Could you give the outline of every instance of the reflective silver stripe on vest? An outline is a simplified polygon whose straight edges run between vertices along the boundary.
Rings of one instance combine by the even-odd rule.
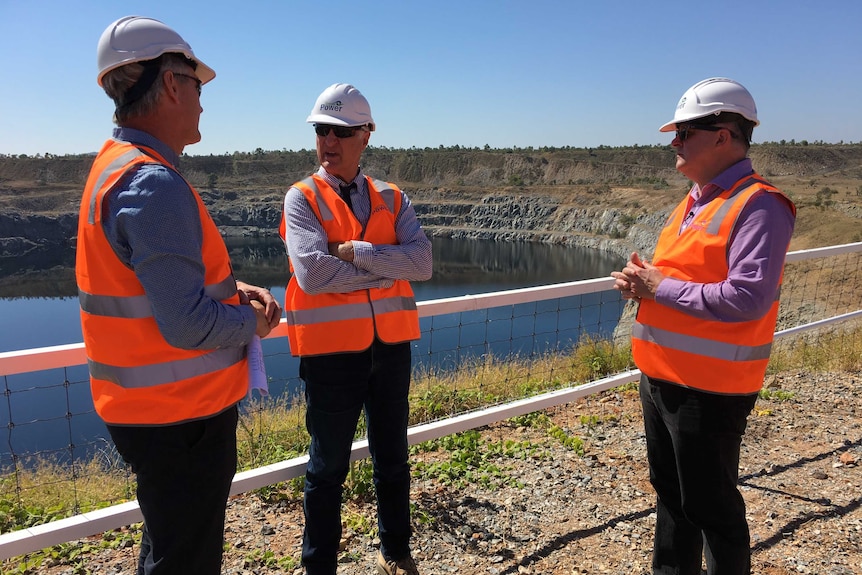
[[[144,388],[173,383],[197,376],[209,374],[229,367],[241,361],[247,355],[245,346],[218,349],[201,356],[170,362],[134,367],[119,367],[88,360],[89,371],[92,377],[96,379],[109,381],[125,389]]]
[[[126,172],[116,173],[118,170],[136,158],[145,154],[136,148],[121,155],[107,166],[102,172],[97,179],[94,187],[91,191],[90,203],[88,209],[88,224],[95,224],[96,201],[100,191],[110,176],[115,176],[115,180],[111,185],[113,186]]]
[[[338,305],[313,309],[287,311],[287,323],[291,325],[304,325],[360,319],[371,319],[368,302]],[[374,313],[381,314],[395,312],[416,310],[415,298],[410,297],[399,296],[377,300],[371,302]]]
[[[304,184],[310,188],[315,198],[315,202],[320,212],[322,221],[329,221],[334,219],[334,216],[328,205],[322,199],[321,193],[316,181],[313,177],[307,177],[299,183]]]
[[[370,319],[371,315],[368,302],[364,302],[353,304],[346,304],[313,309],[287,311],[286,316],[288,325],[307,325],[317,323],[336,322],[334,321],[361,319]]]
[[[715,235],[719,232],[721,225],[730,209],[735,205],[736,201],[732,200],[735,198],[749,187],[757,183],[762,183],[762,181],[755,178],[749,178],[735,188],[730,196],[716,212],[709,225],[706,231],[710,234]]]
[[[90,294],[79,289],[78,293],[79,301],[82,311],[92,315],[133,319],[152,317],[152,308],[147,295],[129,296],[111,296]],[[230,275],[219,283],[205,286],[204,293],[209,297],[221,301],[236,295],[236,284],[234,276]]]
[[[391,213],[395,213],[395,191],[390,187],[388,183],[381,180],[373,179],[373,185],[381,196]]]
[[[690,353],[721,360],[734,362],[764,360],[769,358],[772,342],[757,346],[743,346],[672,332],[649,326],[636,322],[632,329],[632,337],[655,344],[661,347]]]
[[[204,286],[204,293],[210,298],[221,301],[233,297],[237,292],[236,281],[233,275],[229,274],[225,279],[218,283]]]
[[[372,305],[376,313],[386,313],[417,310],[414,298],[401,296],[402,297],[392,297],[373,301]]]
[[[89,294],[79,289],[78,293],[79,301],[82,311],[92,315],[135,319],[152,317],[152,309],[149,298],[145,295],[123,297],[119,296],[109,296]]]

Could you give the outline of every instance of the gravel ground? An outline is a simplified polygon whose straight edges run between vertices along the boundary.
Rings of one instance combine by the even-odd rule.
[[[498,444],[506,439],[529,440],[532,447],[527,457],[500,456],[493,462],[502,471],[495,486],[455,486],[432,480],[414,480],[412,497],[416,506],[413,553],[422,574],[648,574],[654,522],[654,493],[648,481],[640,409],[635,390],[607,392],[546,412],[554,424],[585,441],[584,456],[564,446],[555,435],[538,426],[519,427],[509,422],[481,430],[484,439]],[[766,384],[774,399],[760,399],[750,418],[743,446],[740,474],[752,535],[754,573],[770,575],[806,573],[822,575],[862,574],[862,473],[859,466],[862,459],[862,373],[791,373],[771,378]],[[301,502],[292,498],[268,504],[254,494],[229,501],[224,573],[239,575],[277,572],[302,573],[288,558],[299,558],[302,520]],[[339,574],[374,574],[374,558],[378,542],[362,525],[374,524],[373,502],[347,505],[344,516],[348,518]],[[58,565],[39,571],[48,574],[106,573],[116,575],[134,574],[136,545],[124,549],[84,554],[80,566]],[[447,457],[448,453],[424,453],[415,459],[429,463]],[[504,485],[518,480],[524,486]]]

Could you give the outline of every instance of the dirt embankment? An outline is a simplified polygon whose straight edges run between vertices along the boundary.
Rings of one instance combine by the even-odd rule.
[[[684,194],[689,182],[673,169],[673,152],[667,147],[478,150],[455,147],[443,149],[401,150],[369,147],[363,158],[363,167],[370,175],[397,183],[408,192],[429,234],[515,241],[541,241],[584,246],[622,253],[651,246],[668,210]],[[751,156],[757,170],[783,188],[801,207],[794,244],[803,247],[861,240],[857,222],[862,216],[862,145],[790,145],[766,144],[752,147]],[[226,235],[274,234],[279,222],[283,194],[288,186],[317,168],[313,151],[220,155],[183,157],[181,171],[198,188],[218,225]],[[36,247],[73,241],[80,194],[93,156],[75,156],[22,158],[0,157],[0,255],[12,256]]]

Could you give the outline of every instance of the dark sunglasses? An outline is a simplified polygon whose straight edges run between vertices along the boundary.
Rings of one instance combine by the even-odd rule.
[[[348,127],[323,124],[314,124],[315,133],[321,137],[326,137],[331,130],[338,139],[353,137],[357,131],[364,130],[365,126]]]
[[[174,76],[178,76],[194,80],[196,83],[196,89],[199,96],[201,95],[202,91],[202,81],[195,76],[190,75],[176,72],[173,72]]]
[[[739,136],[731,129],[725,126],[721,126],[705,124],[692,124],[676,128],[676,136],[680,142],[684,142],[688,137],[690,132],[700,130],[714,132],[719,131],[723,129],[727,129],[733,139],[739,139]]]

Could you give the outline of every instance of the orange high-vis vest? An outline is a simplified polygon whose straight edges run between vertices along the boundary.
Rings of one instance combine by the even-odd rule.
[[[76,268],[83,336],[88,359],[92,395],[96,411],[106,423],[117,425],[166,425],[208,417],[223,411],[238,402],[248,391],[248,371],[245,346],[208,350],[187,350],[171,346],[160,334],[147,296],[135,273],[116,256],[103,230],[102,213],[105,197],[129,170],[146,163],[157,163],[175,169],[153,149],[109,139],[96,157],[85,187],[79,215]],[[239,305],[239,298],[224,241],[196,191],[190,186],[198,205],[203,235],[202,261],[205,267],[205,294],[226,304]]]
[[[419,339],[420,333],[417,310],[413,291],[408,281],[396,280],[391,288],[363,289],[345,293],[329,293],[310,295],[300,288],[295,276],[291,276],[287,286],[285,306],[290,349],[293,356],[311,356],[335,353],[363,351],[371,346],[375,337],[386,343],[398,343]],[[395,185],[366,177],[371,204],[371,215],[364,231],[360,223],[335,190],[317,174],[293,185],[302,192],[326,232],[328,243],[361,239],[376,244],[397,244],[395,220],[401,206],[401,192]],[[281,237],[285,238],[286,222],[283,215],[280,229]]]
[[[744,395],[758,392],[762,385],[771,349],[778,312],[780,281],[772,305],[764,316],[744,322],[724,322],[699,319],[647,299],[641,301],[632,333],[632,351],[635,363],[642,372],[649,377],[713,393]],[[751,199],[760,193],[774,193],[786,201],[794,215],[795,207],[789,199],[758,175],[745,176],[705,206],[690,225],[679,234],[680,226],[686,214],[687,200],[683,200],[671,215],[658,240],[652,264],[667,276],[700,283],[716,283],[726,280],[729,269],[727,257],[728,243],[741,212]]]

